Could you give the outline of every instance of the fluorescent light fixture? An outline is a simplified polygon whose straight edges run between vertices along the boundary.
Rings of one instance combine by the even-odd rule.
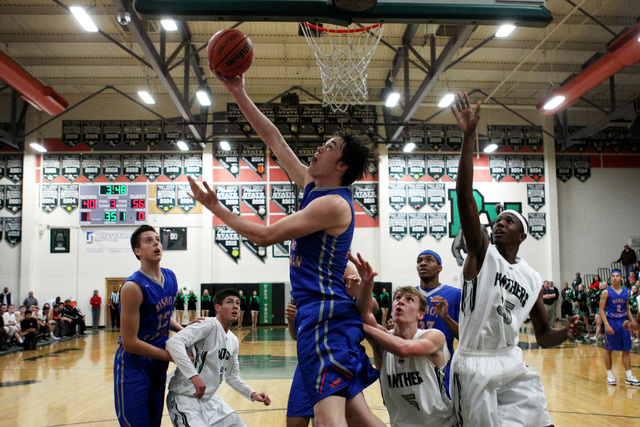
[[[486,153],[490,153],[495,151],[498,147],[497,145],[492,143],[485,147],[485,148],[483,151]]]
[[[496,37],[500,38],[504,38],[508,36],[515,30],[516,26],[509,24],[505,24],[501,26],[500,26],[498,30],[496,31],[495,36]]]
[[[189,151],[189,148],[187,144],[183,140],[179,140],[178,142],[177,140],[177,147],[182,151]]]
[[[37,151],[43,153],[47,152],[47,150],[43,145],[33,142],[35,143],[30,143],[30,146]]]
[[[177,25],[175,21],[170,19],[163,19],[165,20],[161,20],[161,24],[166,31],[177,31],[178,29]]]
[[[385,106],[391,108],[396,106],[397,105],[400,98],[400,94],[397,92],[391,92],[387,97],[385,104]]]
[[[78,6],[71,6],[70,10],[76,19],[78,21],[85,31],[90,32],[97,32],[99,31],[97,27],[94,23],[91,18],[83,8]]]
[[[211,101],[206,91],[202,90],[197,90],[196,95],[201,106],[209,106],[211,105]]]
[[[155,101],[151,95],[148,91],[138,91],[138,94],[143,101],[147,104],[155,104]]]
[[[414,150],[415,148],[415,143],[410,142],[406,144],[403,149],[404,152],[410,152]]]
[[[221,149],[225,151],[230,151],[231,149],[231,148],[228,142],[223,140],[222,142],[221,140],[219,144]]]
[[[447,107],[452,103],[455,98],[455,95],[451,93],[447,93],[440,101],[438,105],[438,107],[442,108],[446,108]]]
[[[553,110],[565,101],[565,97],[561,95],[557,95],[552,98],[544,104],[543,109],[546,110]]]

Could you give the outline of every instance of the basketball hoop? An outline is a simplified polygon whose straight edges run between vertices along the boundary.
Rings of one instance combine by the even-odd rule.
[[[323,84],[323,106],[329,105],[333,111],[346,112],[349,106],[362,104],[366,101],[368,94],[366,83],[368,65],[379,42],[383,31],[383,24],[377,24],[365,27],[341,29],[335,29],[318,26],[306,22],[299,25],[314,54],[320,71]]]

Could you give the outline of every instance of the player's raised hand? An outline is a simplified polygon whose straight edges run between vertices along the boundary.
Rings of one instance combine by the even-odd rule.
[[[480,118],[480,102],[476,105],[475,110],[471,107],[468,95],[465,91],[464,95],[458,92],[455,99],[450,108],[461,130],[466,134],[472,133],[475,134],[475,131]]]
[[[231,93],[244,90],[244,74],[237,76],[233,77],[229,77],[222,75],[217,72],[212,70],[214,76],[218,78],[218,79],[225,87]]]
[[[352,297],[353,298],[357,298],[361,281],[360,277],[355,274],[353,274],[348,276],[345,282],[345,283],[347,290],[348,295]]]
[[[196,182],[190,177],[187,177],[191,190],[190,197],[199,202],[208,209],[212,211],[219,205],[219,201],[214,191],[210,188],[206,182],[203,182],[204,190],[200,188]]]
[[[201,398],[204,394],[206,389],[206,386],[202,379],[197,375],[194,375],[194,376],[190,378],[196,390],[196,392],[192,395],[197,398]]]
[[[357,258],[350,253],[348,253],[348,258],[355,266],[357,270],[360,277],[361,282],[366,285],[373,285],[373,279],[379,274],[376,272],[374,272],[371,266],[367,261],[363,259],[360,253],[357,253]]]
[[[447,316],[448,316],[448,312],[449,306],[447,300],[445,299],[441,296],[435,296],[430,298],[430,300],[433,305],[436,312],[439,317],[443,318]]]
[[[577,339],[582,337],[584,333],[585,329],[585,323],[581,319],[579,315],[574,315],[568,319],[567,326],[567,334],[569,338]]]
[[[262,393],[253,392],[251,396],[252,400],[260,402],[263,402],[265,406],[269,406],[271,402],[271,401],[269,397],[266,393],[262,392]]]

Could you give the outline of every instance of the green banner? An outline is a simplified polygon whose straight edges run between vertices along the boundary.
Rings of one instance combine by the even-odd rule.
[[[259,319],[259,324],[263,325],[266,324],[272,324],[273,320],[273,314],[272,301],[273,297],[272,284],[270,283],[260,283],[259,286],[260,308]]]

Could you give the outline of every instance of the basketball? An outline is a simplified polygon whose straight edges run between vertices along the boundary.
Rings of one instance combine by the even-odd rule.
[[[240,30],[229,28],[220,31],[213,35],[208,44],[207,51],[208,60],[210,69],[217,72],[226,77],[233,77],[238,76],[246,72],[251,65],[253,58],[253,45],[250,39]]]

